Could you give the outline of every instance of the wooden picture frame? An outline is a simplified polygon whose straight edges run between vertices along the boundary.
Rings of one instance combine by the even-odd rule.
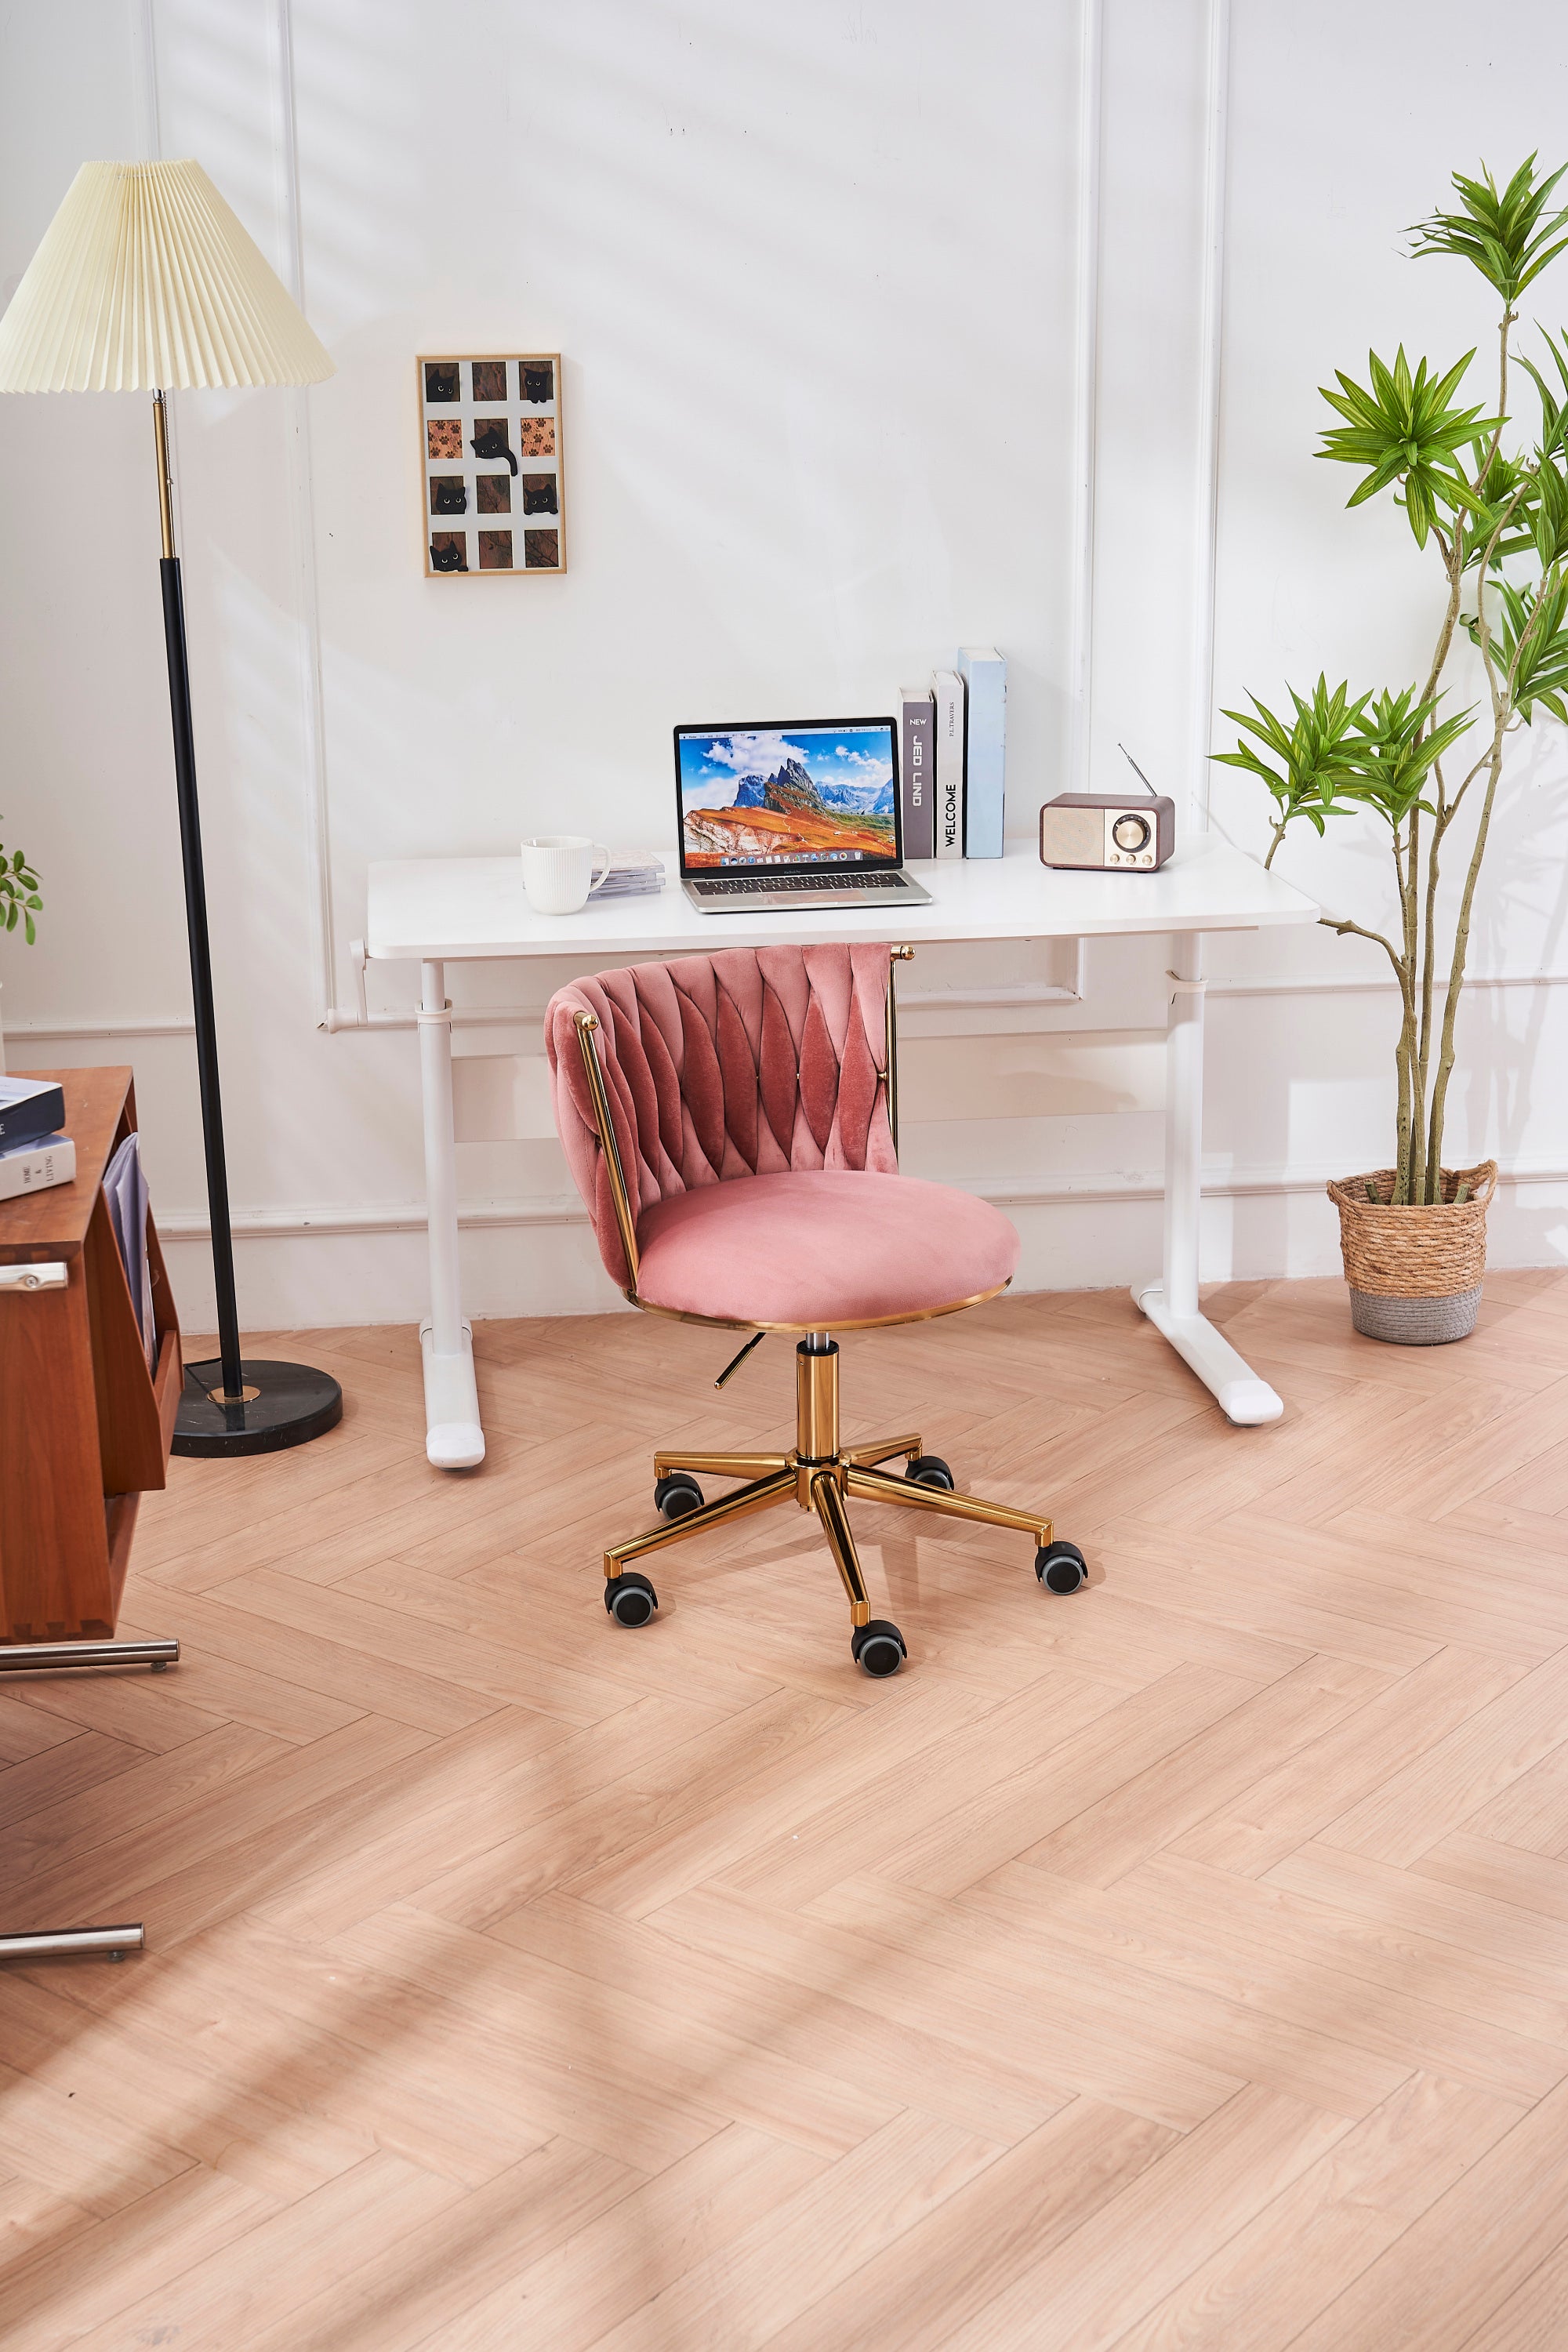
[[[560,353],[426,354],[417,358],[422,520],[425,574],[431,580],[477,576],[555,576],[566,571],[563,419]]]

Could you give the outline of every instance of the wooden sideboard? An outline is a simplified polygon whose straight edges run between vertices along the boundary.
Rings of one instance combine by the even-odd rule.
[[[155,1370],[151,1373],[102,1188],[103,1170],[121,1140],[137,1127],[132,1072],[127,1067],[28,1072],[60,1083],[78,1162],[75,1181],[0,1202],[0,1267],[65,1265],[65,1286],[33,1289],[0,1286],[0,1643],[40,1643],[113,1634],[141,1492],[162,1488],[184,1374],[177,1318],[153,1221],[149,1219],[148,1245],[158,1347]]]

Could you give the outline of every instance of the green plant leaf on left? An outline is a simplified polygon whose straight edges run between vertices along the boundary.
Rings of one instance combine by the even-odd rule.
[[[1251,713],[1227,709],[1223,713],[1244,730],[1234,751],[1210,753],[1211,760],[1252,772],[1265,783],[1277,804],[1280,828],[1303,815],[1321,836],[1327,814],[1335,811],[1337,797],[1357,781],[1358,748],[1365,743],[1363,719],[1370,694],[1352,701],[1346,681],[1331,690],[1322,673],[1308,698],[1288,686],[1295,717],[1288,722],[1253,696]]]
[[[37,932],[33,915],[43,908],[37,878],[20,850],[7,854],[0,844],[0,930],[13,931],[20,919],[27,944],[36,944]]]
[[[1336,369],[1339,393],[1321,386],[1321,396],[1347,423],[1324,431],[1318,457],[1363,467],[1367,471],[1346,504],[1352,509],[1389,487],[1400,488],[1416,544],[1424,546],[1440,509],[1463,506],[1475,493],[1458,458],[1461,449],[1497,430],[1501,419],[1483,415],[1481,406],[1464,408],[1449,404],[1474,355],[1473,349],[1440,377],[1431,375],[1424,357],[1413,373],[1402,345],[1391,369],[1370,351],[1368,388]]]

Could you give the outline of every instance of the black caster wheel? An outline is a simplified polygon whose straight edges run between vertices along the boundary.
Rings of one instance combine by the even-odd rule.
[[[1070,1542],[1059,1539],[1037,1551],[1035,1565],[1036,1574],[1042,1585],[1056,1595],[1071,1594],[1088,1583],[1087,1563],[1081,1550]]]
[[[907,1655],[904,1641],[897,1626],[889,1621],[873,1620],[853,1632],[851,1647],[854,1659],[868,1675],[876,1677],[888,1676],[899,1671]]]
[[[678,1471],[657,1479],[654,1490],[655,1508],[665,1520],[674,1522],[704,1507],[702,1490],[695,1478],[689,1473]]]
[[[658,1607],[658,1595],[650,1580],[637,1571],[624,1570],[618,1578],[605,1580],[605,1606],[616,1622],[626,1627],[638,1627],[648,1622]]]
[[[950,1467],[942,1458],[932,1454],[921,1454],[909,1463],[904,1475],[911,1482],[952,1492],[956,1484]]]

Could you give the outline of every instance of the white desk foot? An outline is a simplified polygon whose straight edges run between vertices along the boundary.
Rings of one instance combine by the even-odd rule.
[[[437,1355],[430,1325],[422,1325],[420,1333],[427,1430],[426,1451],[431,1465],[446,1470],[477,1466],[485,1456],[485,1438],[479,1421],[470,1328],[463,1323],[460,1353]]]
[[[1260,1378],[1204,1315],[1174,1315],[1165,1307],[1163,1284],[1158,1279],[1134,1286],[1131,1296],[1138,1306],[1214,1394],[1231,1423],[1252,1426],[1274,1421],[1283,1415],[1283,1400]]]

